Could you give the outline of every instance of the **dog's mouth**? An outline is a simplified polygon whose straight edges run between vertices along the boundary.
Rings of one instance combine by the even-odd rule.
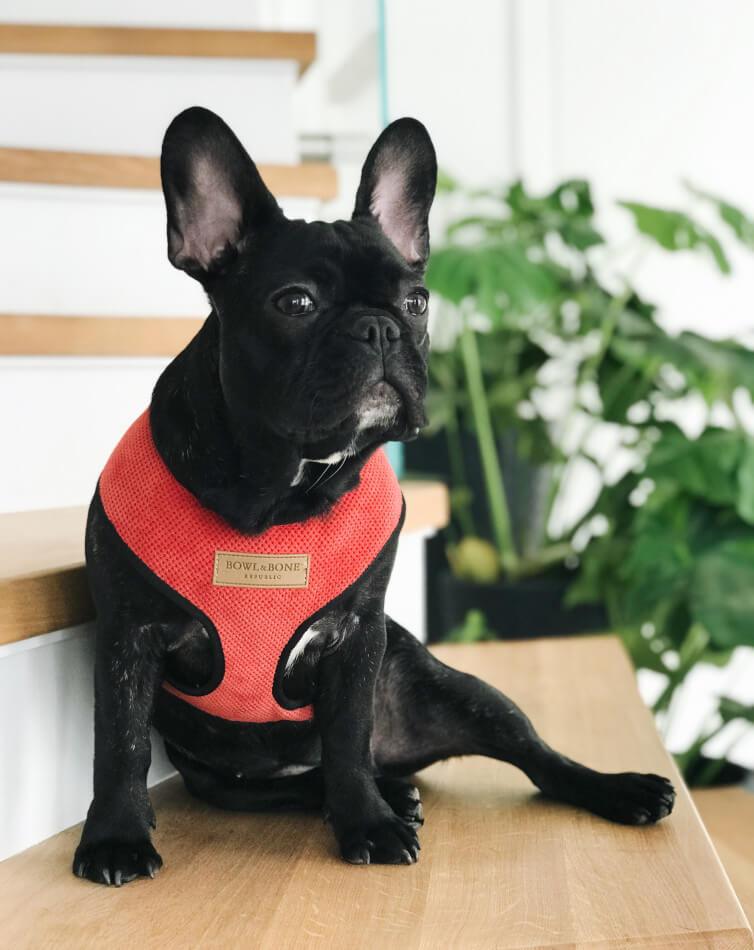
[[[358,427],[359,431],[375,428],[386,429],[391,427],[395,422],[402,408],[403,400],[401,395],[392,383],[382,379],[370,387],[360,402],[356,413],[358,420]]]
[[[297,442],[307,458],[322,458],[347,451],[351,454],[372,443],[389,440],[412,441],[426,422],[422,401],[412,397],[412,387],[400,379],[384,376],[363,383],[349,403],[342,404],[337,420],[332,420],[329,426],[299,431],[288,431],[287,437]]]

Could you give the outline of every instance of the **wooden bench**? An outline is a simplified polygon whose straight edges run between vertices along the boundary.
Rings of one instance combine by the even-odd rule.
[[[637,769],[672,775],[679,792],[676,810],[668,820],[649,828],[622,827],[537,797],[522,774],[503,764],[472,758],[434,766],[420,775],[426,817],[420,859],[414,867],[348,867],[337,858],[331,832],[315,814],[253,815],[218,812],[190,799],[176,779],[166,782],[153,794],[159,823],[155,838],[166,864],[158,878],[109,889],[73,878],[69,866],[80,829],[74,828],[0,865],[0,942],[7,947],[257,947],[278,950],[309,947],[508,948],[752,948],[751,931],[695,809],[637,693],[632,670],[619,641],[610,637],[587,638],[438,648],[437,653],[449,664],[485,676],[522,704],[547,740],[564,752],[605,770]]]

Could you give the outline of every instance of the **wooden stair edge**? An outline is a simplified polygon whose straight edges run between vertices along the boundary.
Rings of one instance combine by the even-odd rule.
[[[754,922],[754,794],[740,786],[727,786],[692,790],[693,800],[750,925]]]
[[[228,29],[179,28],[3,23],[0,27],[0,54],[175,57],[272,60],[288,60],[297,62],[300,76],[312,64],[316,55],[316,33],[309,31],[287,31]]]
[[[22,641],[53,631],[69,628],[93,619],[94,613],[84,566],[83,544],[87,507],[75,507],[0,514],[0,645]],[[408,510],[402,531],[406,534],[438,530],[447,524],[449,509],[447,487],[441,483],[426,481],[401,482]]]
[[[204,321],[205,317],[155,317],[55,315],[0,313],[0,356],[156,357],[177,355],[197,333]]]
[[[159,158],[150,156],[11,147],[0,147],[0,182],[19,184],[40,184],[65,186],[156,190],[161,188]],[[265,163],[259,164],[259,172],[271,191],[279,197],[331,200],[337,196],[337,172],[333,166],[325,162],[301,162],[295,164]]]
[[[156,879],[105,891],[73,877],[70,867],[79,825],[0,863],[0,885],[6,898],[0,911],[0,924],[12,946],[102,947],[123,937],[168,948],[185,946],[187,933],[208,933],[221,945],[298,946],[317,942],[337,950],[358,944],[366,931],[375,945],[496,947],[613,948],[751,950],[753,937],[682,781],[674,813],[656,828],[619,826],[539,797],[523,774],[490,759],[469,756],[431,767],[418,775],[426,821],[420,832],[423,849],[417,867],[355,869],[338,860],[331,831],[315,813],[234,813],[215,809],[189,796],[176,777],[152,790],[157,818],[156,844],[166,862]],[[448,665],[482,678],[512,697],[531,715],[547,743],[606,772],[628,767],[675,776],[672,763],[639,696],[627,656],[615,637],[581,637],[509,643],[436,647],[432,650]]]

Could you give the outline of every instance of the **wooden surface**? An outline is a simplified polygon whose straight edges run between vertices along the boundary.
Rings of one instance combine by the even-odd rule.
[[[754,794],[738,786],[695,790],[693,799],[750,923],[754,922]]]
[[[11,182],[113,188],[157,189],[161,187],[159,161],[157,157],[145,156],[4,147],[0,149],[0,181]],[[322,162],[293,164],[260,164],[260,174],[271,191],[279,197],[298,197],[328,200],[337,197],[337,175],[333,166]]]
[[[293,950],[310,947],[351,948],[590,948],[752,948],[751,933],[685,789],[681,785],[637,693],[628,662],[617,640],[602,637],[444,648],[437,651],[450,664],[484,676],[518,699],[550,742],[593,765],[613,770],[629,767],[675,775],[680,797],[672,818],[652,828],[626,828],[535,797],[527,780],[511,767],[474,757],[433,767],[420,775],[426,820],[419,863],[410,867],[352,867],[338,860],[331,833],[317,815],[250,815],[219,812],[191,800],[176,780],[167,781],[154,795],[158,824],[155,839],[166,865],[154,881],[139,880],[116,891],[75,879],[68,869],[79,832],[75,828],[0,865],[0,932],[7,947],[120,948],[248,947]]]
[[[27,54],[131,56],[231,58],[236,59],[293,60],[299,64],[299,71],[303,72],[313,62],[316,52],[316,36],[310,32],[281,32],[275,31],[117,27],[111,26],[72,26],[7,23],[0,25],[0,53]]]
[[[83,535],[86,516],[86,507],[47,510],[0,514],[0,644],[18,641],[35,635],[69,627],[84,622],[94,616],[83,564]]]
[[[88,621],[94,614],[83,565],[83,544],[86,507],[74,507],[39,511],[0,514],[0,644],[14,642]],[[448,521],[448,497],[446,487],[439,483],[419,481],[401,483],[408,508],[403,533],[443,528]]]
[[[197,317],[121,317],[21,314],[0,314],[0,356],[106,356],[129,357],[154,356],[174,356],[181,351],[199,330],[205,318]]]

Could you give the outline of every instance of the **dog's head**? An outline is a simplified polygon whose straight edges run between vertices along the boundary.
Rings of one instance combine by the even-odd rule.
[[[167,208],[169,260],[201,282],[220,321],[219,372],[223,395],[235,425],[263,424],[301,449],[303,458],[322,459],[390,439],[411,439],[425,423],[423,404],[426,386],[427,330],[427,292],[422,279],[429,251],[428,218],[436,184],[436,158],[426,129],[414,119],[398,119],[381,134],[366,158],[351,220],[330,223],[287,220],[231,129],[216,115],[199,107],[180,113],[167,130],[162,150],[161,173]]]

